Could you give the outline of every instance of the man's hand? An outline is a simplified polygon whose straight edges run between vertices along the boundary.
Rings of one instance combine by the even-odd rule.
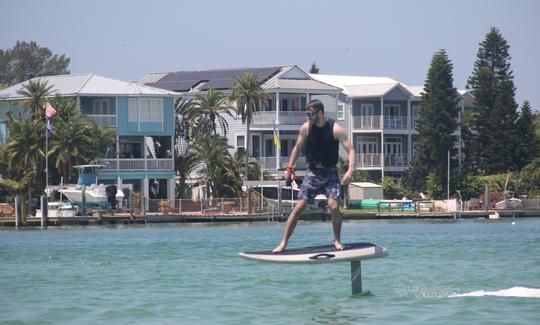
[[[349,170],[342,176],[341,181],[343,185],[348,185],[352,180],[352,171]]]
[[[285,181],[286,185],[287,186],[291,186],[292,172],[288,170],[285,170],[284,173],[283,177]]]

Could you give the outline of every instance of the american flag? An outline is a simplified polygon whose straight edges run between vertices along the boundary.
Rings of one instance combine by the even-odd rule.
[[[45,107],[46,109],[45,114],[48,119],[52,118],[56,113],[56,109],[48,102],[47,101]]]

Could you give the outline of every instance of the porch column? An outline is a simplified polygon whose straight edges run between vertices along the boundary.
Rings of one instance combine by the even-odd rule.
[[[381,97],[381,159],[381,167],[382,165],[381,174],[381,181],[384,177],[385,166],[385,162],[384,137],[384,100],[382,95]]]
[[[410,129],[412,128],[411,107],[411,102],[409,98],[407,101],[407,128],[409,131],[410,134]]]
[[[278,124],[280,123],[279,115],[280,113],[280,95],[278,90],[276,93],[276,105],[275,103],[276,110],[275,123]]]
[[[280,124],[280,118],[279,120],[280,114],[280,100],[279,91],[277,91],[276,94],[276,120],[275,125],[276,123],[276,129],[279,136],[279,132],[278,127]],[[280,166],[280,151],[276,146],[275,149],[276,168],[276,172],[279,170]],[[272,136],[273,138],[273,133]]]
[[[407,135],[408,145],[407,156],[408,154],[407,161],[407,169],[410,165],[412,158],[412,114],[411,105],[411,101],[410,97],[407,101]]]
[[[175,140],[174,136],[171,136],[171,147],[170,149],[171,155],[170,157],[172,165],[172,169],[174,172],[175,168]]]
[[[145,177],[143,180],[143,195],[145,202],[144,207],[145,205],[145,211],[148,211],[149,203],[149,181],[148,176],[145,175]]]
[[[147,161],[148,153],[147,142],[147,138],[144,134],[143,139],[143,152],[144,166],[144,170],[147,170]]]
[[[173,200],[175,199],[175,184],[176,186],[174,175],[173,177],[167,180],[168,185],[167,194],[167,199],[172,201]]]
[[[117,135],[116,138],[116,167],[117,171],[120,171],[120,161],[119,163],[120,155],[120,148],[119,139],[119,135]]]
[[[412,160],[412,150],[413,146],[412,141],[412,134],[410,131],[408,135],[408,159],[407,168],[409,167]]]

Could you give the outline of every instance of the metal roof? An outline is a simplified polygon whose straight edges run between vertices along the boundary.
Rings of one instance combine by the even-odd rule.
[[[184,92],[189,91],[196,87],[200,91],[204,91],[210,88],[219,89],[232,89],[234,83],[237,78],[246,73],[251,73],[257,76],[263,83],[282,70],[285,66],[276,66],[273,67],[239,68],[210,70],[184,71],[171,72],[158,74],[152,73],[143,78],[139,83],[168,90],[179,92]]]
[[[401,83],[394,78],[386,77],[357,76],[345,75],[334,75],[314,74],[310,74],[311,77],[315,79],[343,89],[343,93],[352,98],[380,97],[385,95],[395,88],[399,88],[406,93],[412,96],[413,94],[408,88],[407,86]]]
[[[49,85],[53,85],[54,95],[67,96],[109,96],[113,95],[132,96],[176,96],[177,94],[169,91],[152,87],[144,86],[131,82],[127,82],[100,76],[93,74],[77,74],[73,75],[68,75],[46,76],[33,78],[32,80],[36,80],[40,79],[46,81]],[[23,98],[17,93],[30,81],[26,81],[0,91],[0,100],[10,100]]]

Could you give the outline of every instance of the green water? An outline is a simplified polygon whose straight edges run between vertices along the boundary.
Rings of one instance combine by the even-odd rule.
[[[305,324],[412,323],[453,324],[540,324],[540,219],[518,219],[514,225],[513,220],[409,221],[369,221],[343,223],[343,242],[371,241],[389,249],[389,257],[362,262],[364,294],[350,296],[350,263],[314,265],[294,265],[272,264],[241,259],[236,253],[246,250],[263,250],[273,248],[282,236],[284,223],[208,225],[192,224],[132,225],[109,227],[50,227],[46,229],[0,229],[0,323],[7,324]],[[290,243],[290,248],[331,243],[331,223],[322,223],[300,223]],[[474,297],[455,295],[468,294],[481,290],[489,292],[511,291],[511,297],[482,295]],[[532,296],[521,296],[519,286],[533,291]]]

